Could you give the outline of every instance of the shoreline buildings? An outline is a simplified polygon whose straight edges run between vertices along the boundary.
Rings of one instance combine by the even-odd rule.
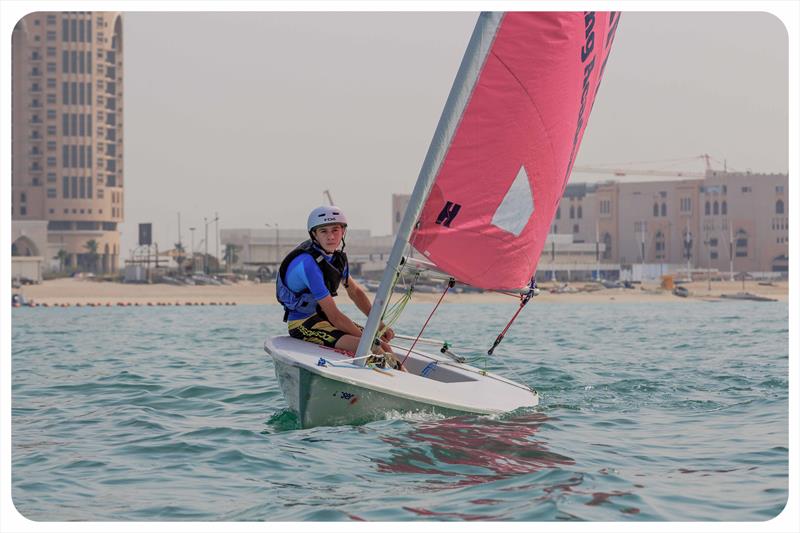
[[[643,280],[656,280],[663,274],[727,279],[743,272],[758,276],[784,276],[788,274],[788,176],[784,174],[760,174],[708,170],[704,178],[638,181],[607,180],[595,183],[571,183],[565,189],[540,258],[537,276],[539,280],[584,280],[593,278]],[[304,229],[266,229],[222,229],[220,241],[237,249],[235,267],[272,273],[283,256],[308,235]],[[359,265],[354,271],[369,277],[379,277],[392,246],[394,236],[372,236],[369,231],[349,229],[347,241],[347,252],[352,262]],[[392,194],[392,234],[396,233],[411,195]]]
[[[635,279],[654,279],[663,274],[700,271],[706,276],[728,277],[738,272],[788,274],[788,175],[707,170],[704,178],[654,181],[623,181],[610,180],[594,183],[569,183],[561,200],[539,263],[539,279],[586,279],[598,276],[613,279],[618,276]],[[393,232],[397,229],[408,201],[408,195],[396,194],[392,196]]]
[[[15,26],[12,36],[12,256],[41,257],[44,269],[74,269],[114,272],[118,270],[120,248],[118,225],[124,220],[123,127],[123,33],[122,14],[113,12],[35,12],[24,17]]]
[[[572,234],[575,242],[599,242],[605,246],[600,259],[627,265],[673,265],[672,272],[680,266],[723,272],[788,272],[788,176],[784,174],[759,174],[708,170],[704,179],[627,182],[610,181],[594,184],[574,184],[567,187],[551,229],[552,234]]]
[[[539,262],[537,277],[540,281],[556,279],[560,281],[600,278],[608,279],[657,280],[661,275],[670,274],[685,277],[728,279],[743,271],[756,276],[785,276],[788,272],[788,176],[784,174],[759,174],[708,170],[703,178],[663,180],[622,181],[610,180],[594,183],[573,183],[568,185],[560,202]],[[283,256],[308,235],[304,229],[221,229],[221,242],[237,248],[235,267],[272,274]],[[369,231],[349,229],[347,240],[347,252],[356,272],[366,277],[379,277],[392,246],[394,236],[372,236]],[[404,213],[410,194],[392,194],[392,233],[396,232]]]

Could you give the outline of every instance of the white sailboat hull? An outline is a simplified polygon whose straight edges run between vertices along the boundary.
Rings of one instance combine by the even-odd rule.
[[[264,349],[273,357],[277,377],[290,409],[296,413],[303,428],[324,425],[357,424],[383,418],[390,412],[425,412],[451,416],[468,413],[483,414],[497,414],[538,405],[539,395],[526,386],[491,373],[432,354],[412,353],[405,363],[410,372],[364,367],[351,363],[351,357],[342,352],[284,336],[267,338]]]

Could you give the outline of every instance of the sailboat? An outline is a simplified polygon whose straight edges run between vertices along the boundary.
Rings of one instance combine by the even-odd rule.
[[[620,16],[618,12],[488,12],[480,14],[405,212],[356,353],[349,353],[282,336],[267,338],[264,348],[274,360],[276,375],[288,403],[303,427],[357,423],[383,418],[389,412],[433,412],[447,416],[467,413],[498,414],[538,405],[540,397],[535,389],[469,363],[446,343],[422,337],[424,329],[401,345],[393,342],[392,349],[404,363],[406,371],[366,364],[382,320],[402,309],[401,301],[389,302],[398,283],[408,287],[405,298],[412,296],[414,282],[425,277],[445,280],[445,291],[456,283],[518,296],[520,307],[487,352],[492,357],[517,315],[536,293],[535,271],[548,231],[567,182],[605,69]]]

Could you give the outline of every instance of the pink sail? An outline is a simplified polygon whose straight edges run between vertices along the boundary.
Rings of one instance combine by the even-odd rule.
[[[594,101],[619,19],[619,13],[571,12],[482,14],[460,72],[461,95],[448,101],[451,125],[444,138],[434,139],[428,156],[435,178],[409,242],[435,265],[462,282],[483,289],[512,290],[525,287],[534,275],[554,214],[568,180]]]

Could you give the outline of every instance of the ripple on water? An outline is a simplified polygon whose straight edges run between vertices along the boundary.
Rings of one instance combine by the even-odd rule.
[[[164,396],[173,396],[179,398],[213,398],[223,396],[227,393],[227,390],[221,388],[202,385],[190,385],[180,388],[168,390],[164,392]]]
[[[118,450],[117,454],[143,457],[190,457],[214,451],[216,447],[209,445],[193,444],[180,440],[169,440],[171,441],[160,444],[145,445],[141,444],[127,444],[123,446]]]

